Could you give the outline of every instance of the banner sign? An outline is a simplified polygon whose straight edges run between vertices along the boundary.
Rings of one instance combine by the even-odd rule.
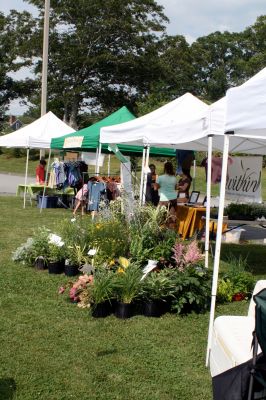
[[[65,138],[63,148],[80,148],[82,145],[83,140],[84,136],[73,136],[71,137]]]
[[[262,162],[262,157],[230,157],[231,161],[228,165],[226,188],[226,196],[227,198],[237,202],[261,202],[261,184]]]
[[[117,145],[115,144],[111,145],[113,144],[108,144],[108,150],[113,152],[118,159],[119,160],[123,163],[128,163],[128,158],[123,155],[120,151]]]

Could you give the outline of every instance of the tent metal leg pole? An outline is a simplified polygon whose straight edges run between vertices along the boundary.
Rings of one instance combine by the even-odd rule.
[[[110,166],[111,156],[109,153],[108,158],[107,170],[108,172],[108,178],[110,175]]]
[[[143,190],[143,194],[142,203],[144,205],[146,202],[146,196],[147,180],[147,170],[149,162],[149,158],[150,146],[148,146],[146,152],[146,156],[144,172]]]
[[[146,151],[146,147],[144,147],[143,150],[142,164],[141,173],[140,191],[140,193],[139,199],[140,205],[142,205],[143,187],[144,170],[145,163]]]
[[[29,148],[27,148],[26,165],[25,175],[24,186],[24,203],[23,207],[25,210],[26,204],[26,189],[27,183],[28,171],[29,155]]]
[[[100,142],[99,144],[98,151],[96,159],[96,175],[99,175],[100,169],[100,165],[99,167],[100,161],[101,152],[102,146]]]
[[[48,163],[46,171],[45,181],[43,193],[42,198],[40,210],[40,214],[42,212],[44,200],[46,190],[46,186],[48,178],[48,172],[50,168],[51,151],[51,149],[49,150]]]
[[[209,244],[210,224],[210,209],[211,189],[211,170],[212,164],[211,166],[212,160],[212,136],[208,136],[208,153],[207,174],[207,199],[206,216],[205,237],[205,268],[208,268],[209,258]]]
[[[96,156],[95,169],[95,176],[97,173],[97,167],[98,153],[98,148],[97,146],[96,152]]]
[[[208,366],[212,340],[213,332],[213,327],[215,310],[217,289],[220,257],[221,244],[223,221],[224,205],[227,168],[229,149],[229,135],[225,133],[224,138],[223,159],[220,192],[219,207],[216,239],[215,256],[214,261],[213,276],[212,285],[211,304],[209,325],[208,336],[208,340],[206,358],[206,366]]]
[[[196,181],[195,183],[196,173],[196,160],[193,160],[193,191],[195,191],[195,187]]]

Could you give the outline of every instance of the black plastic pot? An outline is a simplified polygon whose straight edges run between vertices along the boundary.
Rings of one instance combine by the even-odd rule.
[[[75,276],[79,274],[79,271],[78,266],[74,265],[65,265],[64,267],[64,271],[66,276]]]
[[[104,302],[96,304],[93,305],[92,310],[92,316],[95,318],[102,318],[106,317],[111,314],[111,306],[109,302],[107,301]]]
[[[118,302],[116,305],[115,312],[116,317],[118,318],[125,319],[130,318],[133,314],[133,305],[131,304],[126,303],[122,303]]]
[[[164,312],[162,303],[158,301],[148,301],[144,303],[143,308],[143,315],[147,316],[148,317],[160,317]]]
[[[39,270],[43,270],[47,268],[47,266],[45,260],[43,256],[38,256],[40,257],[37,257],[34,264],[36,269]]]
[[[64,267],[62,263],[63,262],[49,262],[48,265],[48,270],[50,274],[59,274],[63,273],[64,269]]]

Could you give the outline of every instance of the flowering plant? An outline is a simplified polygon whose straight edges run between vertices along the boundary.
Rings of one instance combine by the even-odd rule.
[[[76,282],[70,282],[65,286],[61,286],[58,291],[59,294],[63,294],[66,290],[68,287],[69,289],[69,297],[72,302],[77,302],[79,307],[83,308],[90,307],[91,301],[92,303],[91,294],[91,290],[88,290],[90,286],[93,282],[93,275],[84,274],[80,276],[79,277]]]
[[[61,238],[61,237],[55,234],[51,233],[48,237],[48,253],[47,258],[49,262],[58,262],[63,260],[65,255],[65,252],[64,243]]]
[[[67,258],[66,256],[69,265],[75,265],[80,267],[87,262],[87,258],[86,251],[87,249],[86,245],[83,246],[75,244],[73,245],[71,245],[67,246]]]
[[[186,268],[190,266],[197,265],[202,261],[204,256],[202,254],[198,246],[197,240],[196,242],[195,240],[186,244],[182,242],[178,242],[174,245],[173,250],[173,255],[172,257],[175,262],[177,267],[180,272],[184,272]]]

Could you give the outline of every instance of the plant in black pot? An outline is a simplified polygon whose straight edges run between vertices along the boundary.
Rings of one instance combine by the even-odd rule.
[[[161,271],[153,271],[146,275],[142,281],[141,296],[143,303],[143,315],[150,317],[159,317],[167,311],[170,307],[170,301],[173,296],[174,289],[172,280],[168,269],[165,269]]]
[[[63,272],[64,268],[65,247],[63,242],[60,236],[54,234],[50,234],[48,239],[49,247],[47,258],[48,260],[48,267],[49,273],[54,274],[59,274]]]
[[[139,297],[140,293],[141,283],[142,271],[138,265],[131,263],[125,268],[119,267],[116,273],[116,280],[115,284],[116,288],[116,297],[117,301],[115,313],[116,316],[123,319],[131,317],[133,314],[133,302]]]
[[[75,244],[74,245],[68,246],[67,249],[67,254],[65,262],[65,275],[70,276],[74,276],[78,274],[79,270],[82,266],[83,265],[87,263],[87,258],[86,251],[87,249],[85,245],[83,246]]]
[[[93,281],[90,286],[91,293],[92,307],[92,316],[96,318],[100,318],[105,317],[111,314],[112,309],[111,307],[111,303],[114,298],[115,294],[115,273],[104,266],[95,268]]]

